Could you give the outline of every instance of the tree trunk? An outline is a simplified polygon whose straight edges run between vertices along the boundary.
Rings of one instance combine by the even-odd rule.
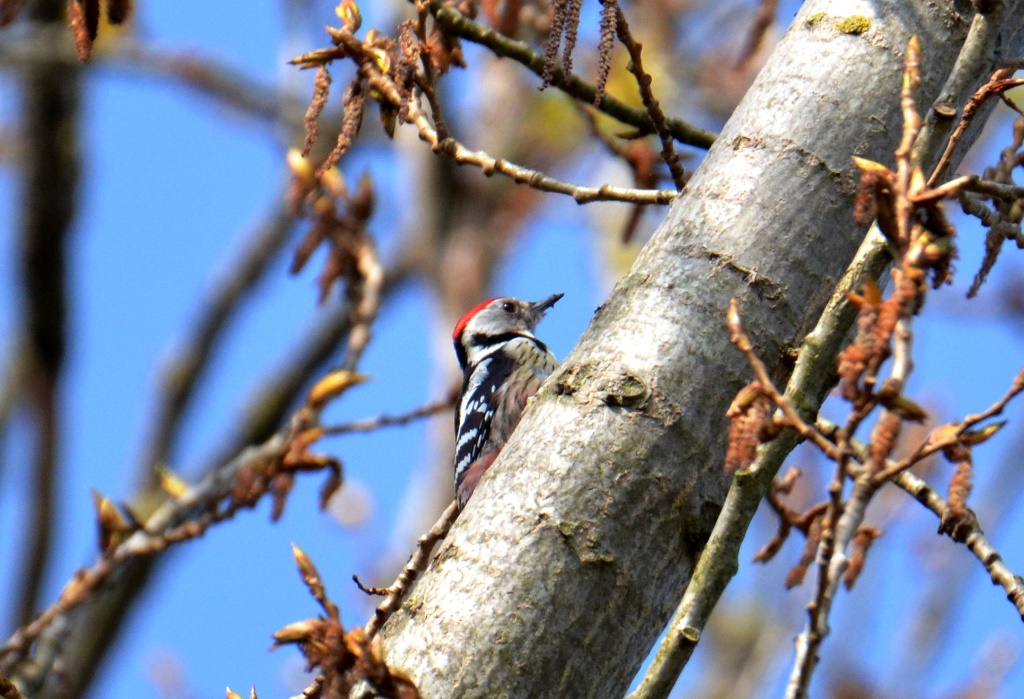
[[[737,296],[746,327],[771,372],[782,382],[790,370],[787,354],[813,325],[864,235],[851,216],[858,177],[851,155],[891,164],[901,135],[900,89],[905,47],[912,34],[920,38],[924,58],[918,103],[923,116],[937,99],[966,39],[972,18],[970,3],[881,0],[873,3],[808,2],[629,274],[619,283],[557,375],[547,383],[400,612],[383,628],[386,661],[410,674],[425,697],[621,697],[675,607],[719,510],[730,480],[723,470],[728,404],[751,375],[744,359],[730,344],[724,318],[730,299]],[[1006,6],[1007,28],[1017,29],[1021,1]],[[972,76],[978,85],[991,74],[992,61],[985,59]]]

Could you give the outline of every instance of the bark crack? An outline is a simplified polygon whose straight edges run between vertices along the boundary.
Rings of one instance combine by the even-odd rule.
[[[738,276],[743,283],[751,289],[755,291],[763,298],[773,302],[784,298],[784,285],[759,272],[756,267],[748,267],[738,262],[733,255],[701,247],[699,252],[712,261],[718,269],[723,269]]]

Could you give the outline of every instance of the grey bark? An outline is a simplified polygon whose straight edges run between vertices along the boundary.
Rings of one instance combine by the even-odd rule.
[[[852,154],[890,164],[901,134],[900,89],[905,45],[913,33],[920,37],[924,58],[919,105],[923,114],[937,98],[966,38],[972,10],[968,3],[881,1],[871,3],[807,2],[691,181],[633,267],[598,310],[583,338],[528,410],[517,432],[480,486],[409,599],[381,632],[387,662],[409,673],[425,697],[621,697],[679,599],[724,498],[729,480],[722,470],[729,403],[750,375],[742,356],[729,345],[724,316],[729,299],[738,297],[747,328],[768,368],[782,381],[789,371],[785,356],[812,326],[863,237],[851,214],[858,175],[850,160]],[[865,33],[848,35],[839,29],[854,7],[870,23]],[[1006,7],[1006,27],[1019,25],[1021,2]],[[987,78],[993,65],[986,61],[974,78],[978,85]]]

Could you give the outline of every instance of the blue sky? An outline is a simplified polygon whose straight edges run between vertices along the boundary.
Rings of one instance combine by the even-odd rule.
[[[73,570],[94,558],[92,487],[115,499],[130,497],[151,411],[157,372],[202,303],[203,295],[283,187],[283,147],[268,124],[244,119],[169,82],[107,68],[89,72],[85,81],[83,135],[86,169],[71,251],[73,336],[63,394],[69,417],[65,434],[57,563],[43,599],[52,600]],[[314,559],[349,625],[363,624],[370,609],[350,581],[351,574],[371,575],[377,558],[388,546],[409,475],[426,461],[427,426],[419,424],[373,436],[355,435],[323,443],[345,462],[347,477],[370,491],[373,511],[365,524],[345,529],[315,509],[319,478],[301,478],[280,524],[269,524],[266,504],[173,553],[173,562],[149,591],[95,686],[95,697],[152,696],[156,677],[177,666],[186,691],[166,696],[220,696],[226,684],[243,693],[254,682],[262,696],[285,696],[301,664],[294,649],[267,654],[273,630],[317,612],[294,570],[289,544],[298,544]],[[871,669],[900,686],[897,658],[905,629],[888,622],[931,586],[925,563],[934,557],[960,556],[971,571],[968,592],[932,694],[957,686],[993,627],[1019,652],[1023,638],[1019,619],[976,562],[934,533],[932,515],[910,508],[876,547],[858,589],[841,597],[824,657]],[[1021,330],[988,313],[1001,280],[1021,271],[1012,246],[976,306],[963,306],[963,292],[979,261],[981,234],[963,229],[959,284],[931,297],[915,338],[916,370],[910,390],[951,417],[984,408],[1002,393],[1021,364]],[[263,373],[286,359],[291,342],[315,317],[315,269],[293,279],[282,257],[254,297],[239,313],[188,418],[177,470],[187,478],[217,443]],[[558,356],[566,355],[606,292],[602,253],[575,202],[551,196],[500,271],[496,291],[536,299],[558,290],[567,293],[540,330]],[[287,78],[307,90],[309,78],[284,65],[280,3],[258,0],[247,2],[140,3],[137,25],[143,37],[166,47],[215,57],[269,84]],[[375,379],[353,391],[325,417],[328,423],[409,409],[432,398],[435,309],[428,290],[412,285],[386,306],[362,369]],[[27,438],[21,418],[0,447],[7,467],[0,472],[0,560],[19,560],[14,546],[26,479],[18,470]],[[0,337],[10,338],[17,311],[12,266],[16,182],[9,169],[0,171]],[[774,594],[800,547],[792,541],[770,566],[747,566],[726,597],[732,602],[767,588]],[[978,492],[1019,484],[992,483],[998,462],[1013,445],[1016,426],[977,451]],[[385,187],[404,187],[392,161],[371,148],[343,161],[350,177],[367,168]],[[1024,529],[1024,515],[1018,512],[989,530],[1013,570],[1024,570],[1024,552],[1013,534]],[[789,592],[780,606],[760,612],[777,615],[783,635],[794,636],[802,625],[807,589]],[[406,211],[382,205],[372,223],[385,252]],[[334,20],[331,2],[316,2],[310,11],[308,47],[321,45],[320,26]],[[874,622],[857,621],[858,595],[877,594],[887,612]],[[17,113],[9,76],[0,77],[0,114],[6,122]],[[844,630],[864,625],[873,641],[860,653],[844,639]],[[1003,696],[1024,696],[1024,671],[1013,670]],[[702,675],[691,671],[682,679],[685,690],[700,696]],[[763,527],[747,544],[744,561],[770,536]],[[10,578],[0,575],[0,599],[10,594]],[[364,27],[373,25],[373,8],[364,6]],[[1017,426],[1023,412],[1015,405],[1009,416]],[[789,671],[785,657],[775,679]]]

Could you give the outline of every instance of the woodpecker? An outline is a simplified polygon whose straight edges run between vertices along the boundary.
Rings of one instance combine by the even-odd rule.
[[[558,293],[538,302],[530,303],[507,297],[486,300],[467,312],[454,327],[453,340],[457,357],[464,374],[461,394],[455,417],[456,448],[455,465],[456,498],[460,510],[464,508],[483,473],[489,468],[518,424],[527,402],[559,364],[546,345],[532,333],[544,315],[564,294]]]

